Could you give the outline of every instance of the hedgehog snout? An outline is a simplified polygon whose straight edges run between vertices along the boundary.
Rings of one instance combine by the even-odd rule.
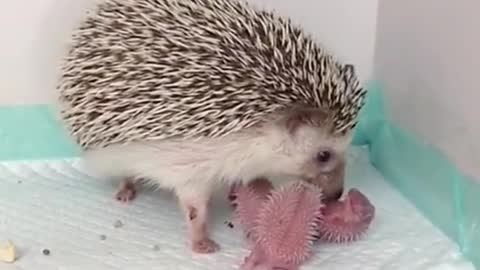
[[[340,189],[336,192],[332,193],[332,195],[331,196],[326,198],[327,200],[331,200],[335,201],[339,200],[342,196],[344,192],[344,190],[343,185],[341,189]]]
[[[344,193],[344,181],[343,177],[335,174],[330,173],[328,174],[322,174],[314,178],[306,178],[305,181],[319,187],[322,191],[325,201],[336,201],[340,199]]]
[[[344,190],[343,183],[341,186],[334,189],[332,189],[329,191],[324,192],[324,198],[326,202],[338,201],[342,196],[344,192]]]
[[[317,165],[315,176],[307,181],[322,189],[324,195],[324,199],[328,201],[335,201],[341,198],[344,192],[344,186],[345,164],[344,160],[341,156],[331,166],[330,170],[326,171],[322,171],[322,164]]]

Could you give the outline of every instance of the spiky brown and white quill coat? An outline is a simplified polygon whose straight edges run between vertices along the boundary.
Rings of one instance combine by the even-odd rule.
[[[59,104],[62,118],[72,136],[85,151],[86,162],[99,172],[108,176],[133,177],[145,177],[161,187],[174,189],[187,212],[194,204],[200,218],[207,214],[205,203],[219,182],[248,181],[258,176],[275,177],[300,177],[319,184],[327,196],[342,189],[343,179],[332,181],[326,175],[344,164],[343,160],[359,110],[363,105],[365,91],[360,85],[352,66],[339,63],[298,26],[270,12],[258,10],[236,0],[105,0],[87,17],[75,32],[61,72],[59,84]],[[318,153],[329,152],[329,161],[318,161]]]

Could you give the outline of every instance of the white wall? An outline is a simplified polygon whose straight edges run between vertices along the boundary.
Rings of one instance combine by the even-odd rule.
[[[298,22],[320,42],[344,61],[355,64],[361,79],[365,81],[370,78],[373,68],[374,47],[376,31],[378,0],[266,0],[248,0],[249,2],[254,3],[259,6],[274,9],[280,14],[290,16],[294,22]]]
[[[64,47],[64,42],[68,40],[68,34],[86,8],[92,5],[96,0],[16,0],[12,1],[1,1],[0,7],[0,105],[45,103],[50,100],[54,85],[56,63],[62,55]]]
[[[390,106],[394,119],[404,127],[415,132],[427,141],[440,147],[468,174],[480,180],[480,85],[477,81],[480,77],[480,15],[480,1],[474,0],[440,1],[436,0],[393,0],[389,1],[380,1],[379,8],[376,51],[375,70],[387,87]]]
[[[69,32],[75,25],[87,8],[91,6],[96,0],[4,0],[0,4],[0,105],[43,103],[50,103],[54,89],[57,62],[64,52],[64,44],[68,39]],[[290,15],[295,21],[299,22],[346,61],[356,64],[362,79],[366,79],[370,74],[373,62],[377,0],[272,0],[249,0],[269,8],[276,7],[280,13]]]

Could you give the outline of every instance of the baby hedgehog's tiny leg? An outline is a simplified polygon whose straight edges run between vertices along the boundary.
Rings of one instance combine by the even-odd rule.
[[[214,253],[220,249],[219,245],[209,237],[208,229],[207,228],[208,218],[209,196],[200,196],[204,194],[194,192],[196,196],[190,196],[185,193],[177,192],[177,194],[181,207],[186,218],[189,237],[192,246],[192,250],[197,253]]]
[[[135,186],[138,181],[138,179],[133,177],[129,177],[124,180],[121,183],[115,195],[115,198],[119,201],[124,202],[128,202],[134,199],[136,196],[137,191],[136,190],[136,186]]]

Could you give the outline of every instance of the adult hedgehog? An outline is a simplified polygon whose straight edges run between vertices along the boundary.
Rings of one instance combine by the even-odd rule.
[[[105,0],[92,12],[75,32],[62,72],[59,84],[61,116],[72,136],[84,150],[84,158],[93,169],[106,176],[123,178],[117,198],[128,201],[135,193],[134,183],[140,178],[147,179],[161,188],[173,189],[185,214],[193,251],[210,254],[220,247],[210,238],[206,228],[209,200],[218,184],[244,183],[259,177],[285,177],[298,178],[317,184],[328,198],[337,198],[342,194],[346,154],[358,113],[364,102],[365,91],[360,85],[352,66],[339,63],[298,27],[271,12],[261,11],[235,0]]]

